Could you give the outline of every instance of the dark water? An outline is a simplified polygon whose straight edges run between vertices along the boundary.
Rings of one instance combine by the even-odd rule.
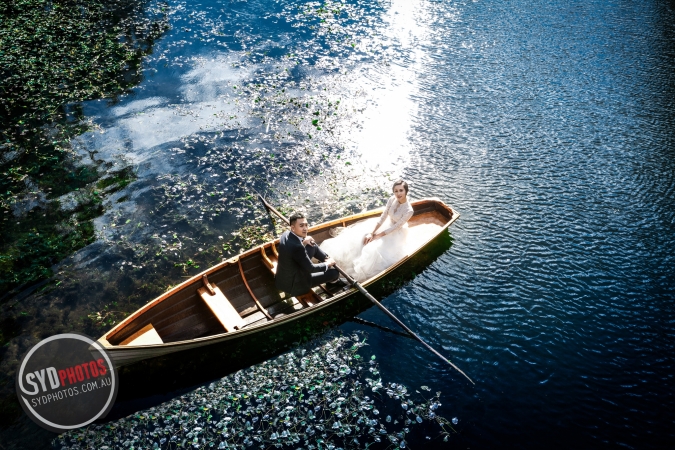
[[[392,179],[402,175],[410,182],[412,197],[438,196],[463,214],[451,230],[455,245],[415,280],[385,301],[391,310],[474,379],[476,387],[409,340],[367,327],[384,378],[412,386],[425,384],[442,393],[441,415],[458,418],[457,433],[447,442],[418,442],[415,448],[595,448],[599,447],[670,448],[675,444],[675,406],[673,387],[675,328],[675,108],[675,4],[666,1],[336,2],[168,2],[172,27],[145,62],[144,82],[120,103],[93,102],[83,105],[84,114],[100,127],[74,141],[75,149],[119,168],[132,167],[138,180],[112,197],[96,223],[99,241],[76,255],[70,267],[83,283],[66,291],[85,313],[100,309],[105,302],[125,299],[123,285],[115,295],[85,303],[82,296],[92,272],[129,284],[153,271],[152,254],[164,254],[169,264],[211,260],[205,255],[241,226],[256,222],[255,208],[241,197],[258,189],[288,208],[306,206],[319,220],[382,203]],[[362,318],[392,327],[377,310],[368,310]],[[13,342],[6,359],[20,355],[30,342]],[[142,292],[134,297],[139,306],[154,296]],[[175,271],[166,283],[177,284],[183,275]],[[363,325],[346,323],[343,330],[363,329]]]
[[[674,113],[675,33],[673,3],[657,2],[477,2],[464,4],[433,4],[423,15],[429,38],[421,47],[424,63],[418,73],[420,88],[412,97],[419,109],[411,129],[411,163],[404,173],[425,196],[440,193],[464,214],[452,233],[456,240],[453,249],[391,302],[415,327],[455,357],[456,361],[478,380],[476,389],[459,389],[439,373],[436,379],[457,398],[449,403],[461,410],[464,427],[459,440],[472,447],[625,446],[636,448],[673,446],[673,365],[675,204]],[[427,354],[406,351],[407,363],[391,367],[424,367]]]

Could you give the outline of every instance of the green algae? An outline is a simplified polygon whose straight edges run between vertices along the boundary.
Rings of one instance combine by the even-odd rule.
[[[99,237],[105,249],[100,252],[105,265],[79,267],[70,261],[59,264],[59,271],[37,296],[7,311],[7,315],[34,338],[74,329],[96,337],[143,304],[189,276],[266,239],[263,223],[268,220],[260,210],[252,207],[253,187],[265,192],[286,215],[293,209],[306,205],[310,198],[321,199],[321,208],[317,208],[313,221],[360,211],[376,202],[382,203],[390,194],[388,181],[369,195],[354,195],[353,185],[360,183],[351,170],[332,170],[344,149],[332,138],[339,133],[350,110],[341,106],[341,95],[322,93],[328,84],[311,81],[301,84],[299,97],[286,68],[277,80],[264,79],[276,73],[256,72],[256,79],[239,85],[240,102],[247,103],[255,96],[255,107],[249,115],[259,118],[273,134],[273,139],[261,138],[255,159],[247,149],[249,138],[241,146],[219,145],[208,158],[208,164],[224,163],[221,174],[233,178],[228,191],[192,175],[171,175],[151,187],[159,205],[141,220],[116,211],[111,226]],[[89,129],[89,125],[77,122],[80,114],[72,104],[63,110],[64,121],[57,128],[58,135],[49,134],[56,153],[50,161],[47,149],[39,155],[46,161],[39,169],[28,172],[17,162],[32,155],[20,153],[13,158],[12,178],[19,188],[15,197],[7,204],[18,205],[25,181],[35,182],[35,193],[45,192],[50,200],[75,192],[80,203],[93,211],[72,211],[55,221],[56,237],[73,227],[72,217],[81,223],[76,214],[94,217],[102,211],[102,197],[134,181],[133,168],[125,168],[117,175],[104,166],[85,165],[70,159],[69,138]],[[349,11],[315,10],[313,4],[299,16],[294,5],[285,6],[287,13],[292,9],[297,25],[313,28],[344,55],[353,53],[354,44],[345,40],[352,32]],[[277,147],[290,134],[294,130],[296,137],[311,133],[309,141]],[[196,163],[187,170],[194,173],[207,164],[205,156],[193,154],[187,163]],[[307,63],[307,52],[295,50],[288,55],[289,62],[297,65]],[[306,181],[307,191],[299,195],[285,177]],[[208,136],[197,136],[181,139],[189,155],[191,146]],[[324,176],[328,181],[320,186],[308,186],[311,174]],[[260,52],[247,53],[252,63],[265,61]],[[237,151],[237,159],[231,162],[220,156]],[[25,228],[32,212],[21,217],[21,229]],[[146,227],[158,235],[152,239],[142,234]],[[8,351],[19,357],[18,344],[13,343]],[[230,219],[237,229],[230,233],[231,229],[221,224]],[[71,246],[74,251],[87,243],[84,238]],[[331,30],[324,25],[337,14],[341,23],[330,22]],[[364,193],[368,190],[360,185],[355,191]],[[127,72],[133,77],[135,68],[131,65]],[[210,39],[207,31],[198,40]],[[59,171],[49,171],[50,165],[59,167]],[[365,16],[352,10],[352,17]],[[122,202],[130,197],[124,196],[115,201]],[[262,175],[250,176],[257,169]],[[286,81],[286,86],[271,85]],[[291,127],[282,127],[285,120]]]
[[[123,188],[135,179],[128,168],[106,176],[106,166],[84,164],[74,159],[70,146],[70,139],[90,129],[90,124],[82,121],[82,112],[77,102],[98,98],[115,98],[140,81],[141,57],[149,52],[154,41],[166,27],[166,18],[159,16],[152,20],[140,20],[143,6],[127,1],[107,2],[75,0],[58,1],[40,0],[1,1],[0,6],[0,90],[0,207],[0,290],[7,299],[29,285],[52,276],[51,266],[77,250],[95,241],[92,219],[103,214],[102,196]],[[68,193],[76,193],[77,204],[74,210],[64,211],[56,199]]]
[[[3,253],[0,257],[0,290],[7,291],[16,286],[27,286],[52,275],[51,265],[71,254],[73,249],[80,248],[94,241],[94,231],[93,226],[87,218],[98,212],[103,212],[99,209],[84,209],[76,214],[84,222],[74,221],[70,222],[69,230],[65,235],[56,230],[52,224],[39,221],[35,222],[30,230],[22,230],[12,234],[12,243],[5,247]]]
[[[4,308],[0,325],[0,356],[5,358],[0,384],[0,421],[7,427],[21,412],[12,393],[13,366],[18,359],[17,348],[9,343],[21,335],[35,339],[63,331],[92,330],[91,319],[68,301],[69,292],[64,292],[65,303],[46,308],[24,300],[32,292],[42,297],[76,278],[66,270],[54,275],[53,265],[96,240],[93,219],[104,213],[103,199],[126,186],[136,178],[128,167],[108,173],[110,168],[99,163],[85,164],[76,158],[70,147],[71,139],[90,129],[92,125],[82,121],[82,112],[77,102],[95,98],[108,98],[115,102],[118,96],[140,81],[141,57],[151,50],[153,42],[168,25],[163,11],[148,11],[147,2],[79,0],[48,1],[44,0],[0,0],[0,294],[0,302]],[[60,199],[70,195],[74,203],[65,208]],[[95,303],[105,314],[109,312],[101,302]],[[114,315],[108,313],[101,322],[108,322]]]
[[[136,176],[131,167],[127,167],[118,171],[110,172],[104,177],[98,180],[96,187],[109,193],[115,192],[122,189],[136,179]],[[95,191],[95,195],[99,195],[97,191]]]

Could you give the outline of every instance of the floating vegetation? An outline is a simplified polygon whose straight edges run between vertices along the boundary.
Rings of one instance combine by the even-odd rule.
[[[313,450],[318,449],[409,448],[409,435],[421,424],[427,423],[424,432],[436,439],[446,439],[455,431],[449,421],[438,415],[440,391],[431,396],[417,390],[412,393],[403,384],[382,382],[375,356],[364,357],[362,348],[366,345],[363,334],[348,336],[330,337],[298,348],[284,355],[230,375],[163,404],[109,423],[95,425],[62,434],[51,443],[55,449],[99,449],[114,448],[143,449],[157,448],[170,449],[186,448],[213,449],[260,449],[285,448]]]
[[[8,2],[0,0],[0,49],[0,112],[3,118],[0,133],[3,155],[2,168],[6,170],[0,186],[0,207],[9,208],[26,188],[24,181],[30,176],[39,186],[63,183],[63,168],[59,165],[67,157],[70,138],[83,132],[88,127],[79,123],[82,118],[82,111],[75,105],[69,109],[66,105],[84,100],[117,95],[140,81],[141,56],[150,50],[152,43],[166,28],[166,18],[160,10],[153,11],[154,17],[143,17],[149,10],[125,1],[105,2],[76,0],[64,3],[47,0],[18,0]]]
[[[400,54],[395,38],[383,35],[389,2],[357,0],[338,2],[252,0],[202,4],[180,0],[174,2],[117,0],[68,1],[24,0],[19,3],[0,0],[2,49],[0,70],[12,69],[11,87],[0,80],[0,112],[3,116],[0,167],[0,301],[1,345],[0,419],[9,425],[19,412],[12,380],[20,357],[42,337],[72,330],[96,336],[153,298],[188,277],[271,237],[271,222],[254,197],[259,191],[286,214],[299,207],[311,212],[313,223],[382,205],[389,196],[392,173],[363,167],[350,149],[350,137],[358,129],[371,98],[361,82],[369,70]],[[50,66],[43,81],[35,77],[42,66]],[[64,58],[71,66],[49,62],[50,56]],[[3,403],[15,405],[12,414],[2,412]],[[77,102],[97,97],[110,99],[105,102]],[[50,88],[52,75],[66,77]],[[154,40],[169,26],[164,39]],[[110,40],[97,46],[97,37]]]
[[[92,219],[103,214],[102,197],[122,188],[134,177],[127,173],[112,174],[112,182],[103,178],[101,188],[94,184],[109,168],[80,161],[72,155],[70,139],[91,128],[91,123],[84,121],[80,102],[84,100],[117,96],[140,81],[141,57],[150,51],[154,41],[167,28],[165,6],[152,8],[125,0],[110,2],[76,0],[65,2],[45,0],[0,1],[0,135],[0,226],[2,230],[0,242],[0,292],[19,290],[51,275],[51,266],[96,239]]]
[[[112,308],[117,308],[118,304],[117,302],[112,302],[109,304],[105,305],[103,309],[94,313],[88,315],[88,318],[96,324],[96,326],[103,327],[111,327],[116,324],[119,319],[125,317],[127,314],[121,311],[116,311],[118,310]]]
[[[170,9],[162,2],[73,2],[58,4],[42,0],[22,0],[21,5],[0,2],[9,20],[3,21],[0,32],[9,71],[1,101],[10,120],[3,132],[0,195],[2,238],[0,245],[0,288],[11,296],[51,275],[53,266],[68,255],[100,238],[107,242],[126,243],[134,235],[136,249],[148,223],[193,229],[192,240],[209,235],[209,230],[220,228],[215,234],[224,234],[222,223],[235,219],[246,225],[261,225],[259,215],[237,200],[260,190],[294,207],[309,206],[320,213],[319,220],[381,204],[385,197],[377,183],[361,184],[372,177],[356,173],[350,162],[339,159],[344,147],[338,136],[352,125],[351,115],[362,108],[340,98],[347,93],[336,90],[344,71],[355,65],[353,40],[369,43],[369,28],[384,9],[382,2],[278,2],[274,5],[239,3],[223,6],[216,15],[179,1]],[[217,45],[240,54],[231,64],[241,70],[243,80],[221,83],[231,87],[210,101],[237,104],[236,115],[221,118],[224,122],[211,133],[200,133],[181,138],[181,146],[172,148],[178,172],[139,181],[138,186],[151,186],[155,195],[146,216],[132,221],[116,204],[130,200],[128,194],[115,196],[112,204],[106,200],[137,178],[128,162],[111,169],[111,161],[94,156],[99,149],[90,150],[91,162],[83,155],[75,156],[69,139],[87,130],[105,132],[99,125],[85,121],[81,106],[75,102],[90,98],[115,97],[141,79],[141,56],[148,54],[156,37],[168,26],[171,15],[175,36],[156,54],[145,58],[149,65],[202,65],[208,62],[203,56],[184,55],[177,49],[197,41]],[[240,13],[263,7],[261,32],[253,31],[251,19],[241,20]],[[293,32],[287,45],[271,44],[282,29]],[[330,76],[322,79],[296,69],[314,66]],[[196,118],[201,114],[185,103],[183,112]],[[196,256],[176,253],[174,265]],[[91,221],[108,210],[109,214],[96,228]],[[156,254],[151,245],[147,240],[141,254]],[[378,191],[366,199],[355,195],[371,189]],[[305,186],[303,195],[296,194],[296,180]],[[272,26],[279,21],[288,23],[291,28]],[[33,46],[34,41],[49,42],[48,46]],[[365,54],[373,55],[377,47],[371,47]],[[243,118],[247,131],[235,116]],[[50,67],[44,76],[41,67]],[[186,33],[190,40],[179,39]]]

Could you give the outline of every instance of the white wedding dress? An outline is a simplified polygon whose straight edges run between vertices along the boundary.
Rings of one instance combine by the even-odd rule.
[[[384,270],[414,251],[441,227],[436,224],[421,224],[414,227],[408,227],[408,221],[413,214],[413,209],[409,202],[401,204],[392,195],[379,219],[373,218],[361,221],[342,229],[336,237],[327,239],[320,244],[321,249],[334,259],[341,268],[351,276],[360,282],[364,281]],[[380,224],[376,233],[384,232],[386,234],[364,246],[363,241],[365,235],[373,231],[376,223]]]

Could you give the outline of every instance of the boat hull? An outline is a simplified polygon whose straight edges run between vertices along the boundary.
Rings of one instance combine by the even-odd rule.
[[[344,322],[371,307],[372,303],[355,289],[351,289],[333,301],[326,301],[313,306],[311,312],[249,328],[245,328],[239,332],[201,339],[169,346],[149,346],[145,348],[125,348],[118,346],[107,349],[119,366],[120,388],[118,399],[123,400],[149,396],[178,390],[220,377],[265,360]],[[412,256],[381,276],[364,285],[375,298],[384,298],[412,279],[442,254],[450,248],[452,242],[446,226],[441,233],[428,242]]]

